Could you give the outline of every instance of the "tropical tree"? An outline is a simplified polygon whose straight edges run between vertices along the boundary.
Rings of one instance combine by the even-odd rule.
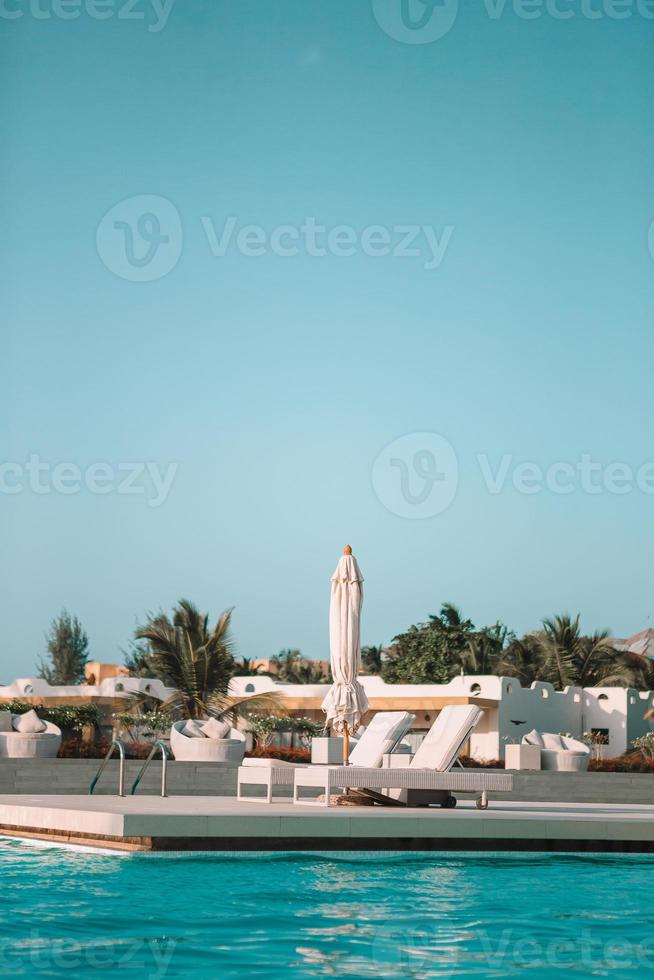
[[[496,674],[517,677],[525,687],[537,680],[549,682],[559,691],[568,686],[590,687],[599,686],[616,686],[649,689],[654,681],[654,670],[647,658],[615,649],[607,631],[596,631],[590,635],[584,635],[581,629],[579,615],[573,618],[566,613],[543,620],[541,630],[527,634],[520,639],[513,638],[497,661]]]
[[[39,676],[52,685],[78,685],[84,678],[86,665],[89,659],[89,644],[88,637],[77,617],[71,616],[65,609],[52,621],[49,632],[46,634],[47,654],[51,663],[40,662],[38,666]]]
[[[361,659],[362,665],[368,675],[380,675],[382,671],[383,653],[383,647],[380,645],[368,645],[361,648]]]
[[[514,638],[505,625],[498,621],[493,627],[484,627],[468,636],[466,642],[466,646],[460,654],[460,663],[463,673],[471,675],[489,675],[498,673],[497,669],[507,645],[507,642]]]
[[[395,637],[382,663],[382,677],[388,683],[447,683],[452,677],[486,657],[487,652],[482,654],[482,641],[488,650],[493,642],[493,630],[489,631],[483,642],[470,619],[464,619],[459,609],[450,603],[444,603],[438,615],[430,615],[428,622],[412,626],[404,633]],[[478,637],[477,645],[470,644]]]
[[[520,681],[521,685],[527,687],[539,678],[539,666],[543,658],[542,641],[542,635],[538,633],[527,633],[522,638],[512,637],[498,659],[494,672],[499,676],[515,677]]]
[[[263,673],[261,666],[255,666],[253,658],[243,657],[236,663],[236,669],[238,676],[261,676]]]
[[[256,695],[245,699],[228,696],[229,683],[236,670],[230,626],[233,609],[223,612],[214,626],[210,628],[208,615],[200,612],[189,600],[181,599],[174,608],[172,618],[161,612],[135,631],[135,639],[149,644],[143,666],[150,671],[150,676],[158,677],[175,690],[162,706],[162,710],[187,718],[200,718],[210,715],[229,715],[233,717],[251,710],[277,709],[279,698],[273,695]]]
[[[615,649],[609,637],[608,631],[597,631],[588,637],[581,632],[579,614],[573,619],[568,613],[544,620],[541,638],[542,660],[539,666],[539,679],[551,681],[559,690],[570,684],[582,687],[604,686],[639,687],[644,683],[649,664],[645,664],[644,659]]]
[[[294,684],[318,684],[327,682],[330,678],[325,673],[321,665],[313,661],[303,657],[300,651],[296,649],[285,649],[270,659],[274,667],[274,675],[277,680],[283,683]]]

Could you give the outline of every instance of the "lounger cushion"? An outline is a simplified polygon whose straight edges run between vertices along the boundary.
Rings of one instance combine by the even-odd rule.
[[[391,751],[407,732],[414,720],[414,716],[407,712],[377,712],[356,745],[350,753],[349,760],[350,764],[370,768],[376,768],[381,766],[383,755]]]
[[[547,750],[556,751],[564,751],[565,747],[562,739],[560,735],[551,733],[544,733],[542,734],[544,748]]]
[[[201,730],[206,737],[216,739],[223,739],[228,738],[231,729],[229,724],[225,721],[221,721],[215,718],[210,718],[206,723],[201,726]]]
[[[192,719],[187,721],[181,729],[181,733],[188,738],[204,738],[206,737],[202,729],[203,727],[203,722]]]
[[[13,721],[13,729],[17,732],[24,734],[39,734],[46,731],[46,724],[38,716],[35,710],[33,709],[23,714],[14,716]]]
[[[296,763],[274,758],[267,758],[249,757],[244,759],[242,765],[249,768],[302,768],[307,765],[303,763]]]
[[[543,737],[540,732],[535,729],[528,733],[523,736],[522,742],[526,744],[543,748],[544,744]]]
[[[12,717],[11,712],[4,710],[0,710],[0,732],[12,732]]]
[[[449,705],[443,708],[411,761],[409,768],[416,769],[430,769],[441,772],[448,771],[454,763],[462,747],[483,714],[479,708],[474,705]]]

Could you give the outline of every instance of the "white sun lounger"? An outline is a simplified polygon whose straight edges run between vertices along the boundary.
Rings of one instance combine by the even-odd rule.
[[[408,732],[415,720],[415,716],[408,712],[378,712],[373,718],[363,734],[351,751],[349,757],[350,764],[373,769],[381,766],[384,756],[392,752]],[[312,767],[307,764],[286,762],[278,759],[258,758],[246,758],[238,770],[237,783],[237,800],[251,802],[272,802],[274,788],[278,786],[293,786],[295,773],[300,769],[313,768],[323,770],[325,766]],[[263,786],[266,791],[265,796],[248,796],[243,791],[243,786]]]
[[[513,785],[512,774],[469,769],[452,772],[451,770],[463,746],[484,713],[474,705],[448,705],[441,712],[407,768],[368,768],[357,766],[311,766],[295,772],[293,801],[297,804],[330,806],[332,791],[345,789],[390,790],[395,798],[410,805],[422,805],[434,802],[446,807],[456,806],[455,791],[480,793],[477,806],[484,809],[488,806],[488,791],[511,792]],[[323,799],[301,798],[301,790],[308,788],[323,790]]]

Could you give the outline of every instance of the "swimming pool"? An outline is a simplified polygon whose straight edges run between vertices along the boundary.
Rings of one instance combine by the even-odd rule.
[[[526,975],[548,980],[569,969],[574,977],[632,978],[654,970],[654,921],[649,890],[654,863],[653,857],[624,855],[396,854],[102,854],[0,840],[0,972],[6,975],[99,977],[122,974],[158,980],[165,977],[225,978],[268,977],[410,978],[511,977]]]

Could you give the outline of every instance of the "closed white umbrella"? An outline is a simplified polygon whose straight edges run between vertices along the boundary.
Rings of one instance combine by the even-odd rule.
[[[331,594],[329,620],[330,654],[333,683],[321,706],[333,731],[344,736],[344,763],[349,757],[349,734],[355,731],[368,708],[368,702],[364,689],[357,679],[361,664],[360,635],[360,615],[363,598],[363,576],[348,544],[331,579]]]

